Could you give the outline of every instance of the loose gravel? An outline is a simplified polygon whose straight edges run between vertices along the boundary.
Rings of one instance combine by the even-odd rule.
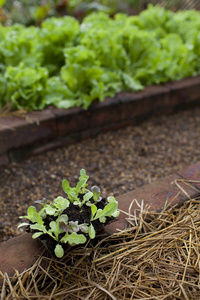
[[[160,179],[200,160],[200,107],[196,107],[186,111],[182,111],[173,115],[154,117],[136,126],[132,126],[113,132],[98,135],[96,138],[85,140],[77,144],[62,148],[39,155],[18,163],[10,164],[4,167],[0,167],[0,205],[1,209],[0,222],[0,241],[6,240],[21,233],[24,229],[17,229],[18,224],[22,221],[18,217],[25,214],[29,205],[33,204],[35,200],[46,198],[52,200],[59,195],[63,195],[62,188],[62,179],[67,178],[72,186],[76,184],[79,176],[79,170],[84,167],[88,175],[90,176],[89,185],[97,185],[101,188],[103,196],[113,195],[115,196],[120,195],[143,185]]]

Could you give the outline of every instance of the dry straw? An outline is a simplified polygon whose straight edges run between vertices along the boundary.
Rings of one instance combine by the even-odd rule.
[[[161,213],[151,212],[141,203],[139,212],[129,213],[128,218],[130,228],[106,238],[99,237],[96,245],[88,244],[81,248],[72,248],[61,261],[40,256],[35,264],[29,269],[20,274],[16,271],[14,278],[10,278],[4,273],[4,281],[1,291],[1,300],[8,299],[51,299],[58,300],[65,299],[80,300],[98,300],[163,299],[200,299],[200,200],[196,199],[190,199],[181,207],[165,207]]]

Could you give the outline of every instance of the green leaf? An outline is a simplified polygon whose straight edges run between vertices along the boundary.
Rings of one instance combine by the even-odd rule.
[[[42,232],[37,232],[33,234],[32,237],[34,239],[35,239],[42,235],[44,233]]]
[[[102,209],[98,209],[96,214],[95,217],[94,217],[91,219],[92,221],[97,219],[100,218],[108,216],[109,217],[117,210],[118,204],[117,202],[113,202],[109,203],[105,206],[103,210]]]
[[[81,179],[86,177],[86,173],[85,169],[82,168],[80,171],[80,175],[79,180],[81,180]],[[88,176],[87,175],[87,177],[88,177]]]
[[[59,225],[61,224],[59,222],[60,218],[59,216],[56,221],[51,221],[49,225],[50,225],[50,228],[47,233],[54,238],[57,242],[59,239],[59,233],[62,233],[63,231],[60,227]]]
[[[43,223],[43,221],[39,214],[38,212],[37,214],[36,208],[32,206],[29,207],[27,213],[28,211],[28,215],[27,217],[30,221],[34,223],[38,223],[40,225],[44,224]]]
[[[65,193],[68,194],[68,193],[70,186],[69,182],[65,179],[62,181],[62,186]]]
[[[82,234],[78,234],[74,232],[70,234],[68,233],[66,233],[64,237],[61,240],[61,242],[65,243],[69,243],[71,245],[76,244],[74,245],[81,244],[82,244],[86,242],[86,237]]]
[[[34,206],[30,206],[27,211],[27,217],[31,222],[35,222],[35,216],[36,208]]]
[[[96,234],[95,230],[92,224],[89,226],[89,232],[88,232],[91,239],[94,239]]]
[[[94,204],[92,204],[91,207],[91,221],[93,219],[97,211],[97,206]]]
[[[139,81],[136,80],[128,74],[123,72],[122,75],[122,77],[125,87],[126,90],[135,91],[143,90],[144,88]]]
[[[70,245],[75,244],[82,244],[86,242],[86,237],[82,234],[78,234],[74,232],[73,233],[69,235],[68,240],[68,242]]]
[[[88,180],[82,179],[84,180],[80,180],[77,184],[76,189],[77,192],[81,190],[81,188],[85,187],[85,185],[87,181]]]
[[[102,217],[100,217],[99,220],[101,223],[105,223],[106,221],[106,217],[104,216]]]
[[[67,199],[60,196],[59,196],[54,200],[54,204],[55,202],[56,204],[57,209],[62,210],[62,211],[66,209],[68,207],[69,207],[70,202]]]
[[[117,218],[119,216],[120,212],[121,211],[116,210],[118,211],[116,211],[113,213],[112,214],[113,217]]]
[[[45,208],[47,214],[50,215],[54,215],[56,213],[57,209],[52,207],[53,206],[49,205]]]
[[[79,229],[84,233],[88,233],[89,231],[89,226],[88,228],[87,224],[83,223],[85,224],[82,224],[78,225]]]
[[[114,196],[109,196],[107,199],[109,203],[114,202],[116,202],[116,200]]]
[[[84,203],[88,201],[93,197],[93,193],[90,191],[86,193],[83,198],[83,203]]]
[[[36,230],[42,231],[43,233],[47,233],[46,227],[44,225],[34,224],[30,226],[31,229]]]
[[[89,178],[88,174],[87,176],[86,173],[85,169],[82,168],[80,171],[80,175],[79,180],[86,180],[86,182]]]
[[[96,203],[99,199],[102,199],[100,197],[101,191],[99,187],[95,185],[96,186],[92,186],[91,190],[93,194],[93,198]]]
[[[80,199],[79,199],[77,194],[75,190],[75,188],[71,189],[68,195],[70,198],[71,196],[72,202],[76,200],[77,201],[80,203]]]
[[[29,223],[21,223],[20,226],[19,224],[17,228],[20,228],[24,226],[29,226],[31,224]]]
[[[78,193],[79,191],[79,190],[83,193],[85,193],[87,185],[87,182],[89,178],[88,174],[87,176],[86,173],[85,169],[81,169],[80,172],[79,182],[78,183],[76,188]]]
[[[52,232],[56,232],[57,230],[57,222],[53,221],[51,221],[50,224],[49,224]]]
[[[64,253],[64,251],[61,245],[57,244],[54,250],[56,257],[60,258],[63,257]]]
[[[68,215],[64,214],[62,214],[59,219],[59,223],[60,222],[68,223]]]

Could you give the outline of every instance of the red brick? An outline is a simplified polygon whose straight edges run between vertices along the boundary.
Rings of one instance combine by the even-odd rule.
[[[166,104],[168,104],[169,99],[170,91],[167,87],[163,86],[151,86],[153,87],[148,87],[143,91],[137,93],[125,92],[119,94],[121,95],[119,95],[122,105],[121,120],[126,120],[144,116],[150,116],[153,114],[159,114],[164,112],[166,113],[165,103]]]
[[[102,126],[108,126],[114,123],[119,122],[120,122],[121,118],[121,106],[120,101],[117,96],[113,98],[108,98],[104,100],[104,101],[100,103],[98,102],[94,104],[89,108],[90,118],[90,128],[94,128]]]
[[[175,81],[169,84],[168,86],[170,87],[171,91],[171,97],[174,104],[181,104],[192,103],[199,100],[200,90],[200,76],[196,76],[198,77],[193,77],[184,79],[179,81]]]
[[[46,140],[54,138],[57,135],[56,128],[55,116],[51,112],[50,110],[45,110],[43,111],[38,111],[32,112],[27,115],[27,120],[17,117],[13,116],[9,116],[5,118],[0,118],[0,154],[8,151],[9,150],[14,149],[35,143],[46,139]]]
[[[26,269],[30,268],[35,262],[40,254],[41,254],[45,251],[44,247],[38,239],[32,239],[32,234],[25,233],[19,236],[12,238],[5,242],[0,243],[0,270],[2,274],[7,273],[9,277],[13,277],[15,273],[15,269],[22,273]],[[3,279],[0,273],[0,285],[3,283]]]
[[[200,162],[197,163],[192,165],[191,165],[185,168],[178,172],[179,175],[183,178],[188,181],[187,183],[199,189],[200,189]]]
[[[76,108],[77,107],[66,110],[53,108],[51,108],[51,111],[55,114],[57,127],[57,135],[60,136],[64,136],[73,133],[82,131],[87,129],[90,128],[90,113],[87,111],[82,110],[84,109]]]
[[[149,205],[149,210],[158,212],[162,210],[165,206],[166,201],[172,206],[176,204],[180,206],[187,200],[189,199],[187,195],[179,189],[175,183],[170,184],[176,180],[177,182],[191,198],[195,197],[200,194],[200,193],[193,188],[186,185],[181,181],[183,179],[178,174],[174,174],[167,177],[160,181],[157,181],[149,185],[146,185],[140,188],[138,188],[126,194],[117,197],[119,204],[119,209],[125,212],[121,212],[117,221],[106,226],[104,231],[108,234],[111,234],[117,232],[117,230],[123,230],[127,227],[128,223],[125,219],[129,216],[125,213],[127,213],[129,212],[129,208],[132,202],[133,203],[131,210],[132,215],[134,210],[139,208],[133,200],[136,199],[140,205],[143,199],[144,203],[144,206]]]

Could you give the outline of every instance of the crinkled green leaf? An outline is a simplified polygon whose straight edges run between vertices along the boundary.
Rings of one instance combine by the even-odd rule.
[[[7,80],[7,86],[6,97],[10,103],[12,107],[16,109],[20,109],[24,108],[28,110],[43,109],[45,105],[42,100],[43,100],[44,90],[46,82],[48,75],[47,69],[39,67],[35,67],[34,69],[29,67],[25,67],[23,63],[16,67],[8,66],[5,73],[5,77]]]
[[[68,207],[69,207],[70,202],[67,199],[60,196],[58,196],[54,201],[55,205],[56,203],[56,207],[59,211],[63,211],[64,210]]]
[[[117,218],[119,216],[120,212],[121,211],[116,210],[113,214],[112,212],[112,217]]]
[[[30,226],[31,229],[36,230],[42,231],[44,233],[48,232],[47,231],[45,226],[43,225],[38,224],[34,224]]]
[[[81,244],[82,244],[86,242],[86,237],[82,234],[78,234],[75,232],[71,233],[70,235],[70,233],[66,233],[64,237],[61,240],[62,243],[69,243],[71,245],[76,244],[74,245]]]
[[[48,205],[45,209],[47,214],[50,215],[54,215],[57,209],[53,207],[50,205]]]
[[[52,231],[55,232],[57,229],[57,223],[55,221],[51,221],[49,225]]]

